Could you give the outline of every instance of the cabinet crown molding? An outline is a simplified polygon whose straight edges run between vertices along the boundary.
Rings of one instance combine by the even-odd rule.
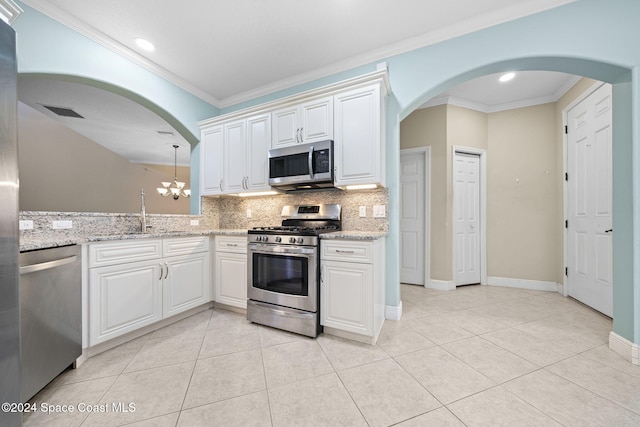
[[[201,128],[206,127],[230,120],[236,119],[262,113],[267,113],[286,106],[321,97],[334,94],[347,89],[353,89],[375,83],[380,83],[384,97],[391,93],[387,68],[369,73],[314,89],[306,91],[290,96],[251,107],[197,122]]]
[[[7,23],[11,25],[23,11],[14,1],[10,0],[0,0],[0,19]]]

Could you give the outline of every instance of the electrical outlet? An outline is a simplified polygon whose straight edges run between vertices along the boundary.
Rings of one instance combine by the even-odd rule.
[[[366,210],[366,206],[360,206],[359,209],[359,217],[364,218],[367,216]]]
[[[197,219],[191,219],[190,221],[190,225],[193,226],[198,226],[199,224],[199,220]]]
[[[246,211],[246,217],[248,218],[252,218],[252,210],[248,208]]]
[[[19,229],[22,230],[33,230],[34,226],[34,224],[33,220],[20,220],[19,223]]]
[[[73,228],[72,221],[70,220],[60,220],[58,221],[52,221],[52,228],[56,230],[63,229],[69,229]]]
[[[373,208],[373,217],[376,218],[384,218],[386,215],[385,209],[385,205],[374,205]]]

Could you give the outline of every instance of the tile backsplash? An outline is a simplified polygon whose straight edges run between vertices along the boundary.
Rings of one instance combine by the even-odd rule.
[[[388,193],[386,189],[352,192],[331,190],[246,198],[234,196],[210,197],[202,197],[202,215],[171,215],[151,214],[147,215],[148,224],[152,226],[151,232],[160,232],[208,229],[248,229],[258,226],[280,225],[282,221],[280,214],[284,205],[334,203],[342,205],[342,228],[347,231],[388,232],[389,223],[387,214],[384,218],[373,218],[373,205],[383,205],[388,212]],[[136,213],[113,214],[109,213],[63,212],[43,212],[21,211],[20,220],[33,222],[33,228],[28,230],[20,230],[21,236],[35,238],[46,236],[58,236],[62,237],[75,236],[110,235],[133,233],[138,232],[140,225],[140,215]],[[60,221],[73,224],[71,228],[52,230],[52,224]],[[363,218],[359,217],[359,206],[365,206],[367,216]],[[198,226],[192,226],[191,221],[198,219]],[[251,218],[247,218],[247,210],[251,210]]]
[[[256,226],[267,226],[280,225],[282,220],[280,216],[282,207],[286,205],[307,204],[340,204],[342,208],[342,225],[344,230],[355,231],[388,232],[389,225],[388,214],[383,218],[373,218],[373,205],[380,205],[385,206],[385,211],[388,212],[388,189],[377,189],[373,190],[353,191],[329,190],[302,192],[270,196],[246,197],[229,196],[225,197],[202,197],[202,215],[206,218],[206,222],[215,228],[226,229],[249,229]],[[366,217],[362,219],[359,215],[360,206],[366,206]],[[246,217],[249,209],[251,213],[251,218]]]

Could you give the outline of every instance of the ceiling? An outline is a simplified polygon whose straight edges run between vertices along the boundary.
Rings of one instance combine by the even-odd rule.
[[[452,0],[445,2],[438,0],[325,0],[321,1],[275,0],[266,1],[246,0],[223,1],[191,0],[172,2],[165,0],[112,0],[105,2],[78,0],[23,0],[23,2],[152,71],[213,105],[224,107],[420,47],[567,3],[573,0]],[[134,162],[172,164],[172,151],[168,163],[164,145],[173,145],[165,138],[149,137],[148,145],[154,150],[143,149],[145,138],[168,124],[156,122],[149,111],[146,115],[124,98],[93,88],[68,86],[68,82],[43,81],[36,85],[33,81],[19,89],[20,100],[35,108],[44,103],[81,109],[92,119],[80,125],[78,119],[66,119],[68,126]],[[465,100],[470,107],[489,111],[520,103],[525,99],[545,99],[563,90],[571,76],[555,73],[537,72],[528,76],[524,73],[506,85],[498,86],[488,77],[464,84],[443,94],[450,102]],[[155,43],[155,52],[141,51],[134,43],[135,37],[143,37]],[[142,118],[133,122],[130,117]]]

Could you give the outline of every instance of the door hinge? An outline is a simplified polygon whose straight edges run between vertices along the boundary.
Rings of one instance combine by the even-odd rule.
[[[566,124],[564,127],[564,133],[567,134],[568,134],[568,127]]]
[[[565,228],[569,229],[568,228],[568,220],[565,220]]]
[[[569,277],[568,276],[568,267],[565,267],[565,276]]]

